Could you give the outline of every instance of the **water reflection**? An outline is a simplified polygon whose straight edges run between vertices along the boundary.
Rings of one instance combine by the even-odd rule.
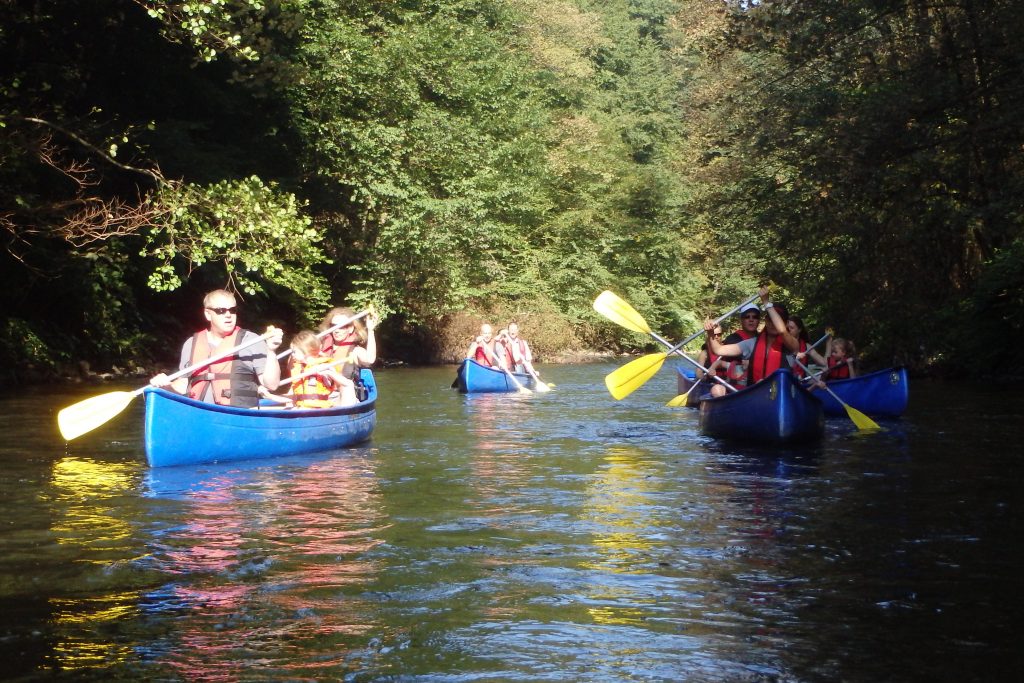
[[[117,570],[136,558],[131,527],[125,517],[120,501],[134,492],[136,468],[132,464],[104,462],[80,457],[66,456],[55,461],[51,468],[50,487],[43,499],[54,513],[51,531],[60,553],[76,564],[97,567],[93,577],[94,585],[107,585],[113,589],[99,596],[76,595],[75,591],[51,596],[49,608],[55,640],[48,665],[60,671],[74,671],[126,662],[132,655],[132,645],[102,638],[103,631],[138,613],[139,591],[113,588],[125,573]]]
[[[154,531],[154,567],[175,578],[144,597],[143,608],[151,614],[175,614],[177,626],[171,638],[148,646],[185,679],[219,677],[236,679],[251,667],[254,658],[286,678],[309,675],[309,649],[317,650],[337,639],[370,633],[378,627],[374,613],[359,601],[345,599],[373,580],[380,567],[369,554],[380,542],[383,520],[371,449],[363,449],[330,457],[293,459],[285,462],[155,470],[148,476],[148,496],[183,501],[184,509],[175,513],[176,523]]]

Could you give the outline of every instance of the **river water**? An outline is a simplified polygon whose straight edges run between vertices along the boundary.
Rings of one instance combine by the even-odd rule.
[[[719,442],[698,435],[696,411],[663,406],[675,394],[674,367],[669,362],[655,378],[621,403],[609,398],[602,379],[616,364],[541,367],[554,389],[550,393],[464,396],[450,389],[454,367],[379,370],[378,430],[366,446],[325,454],[240,464],[151,470],[143,463],[141,398],[113,421],[67,446],[55,430],[55,410],[88,396],[124,386],[37,389],[0,399],[0,656],[5,680],[65,680],[594,681],[1018,681],[1023,657],[1017,619],[1022,610],[1022,393],[912,380],[909,413],[878,434],[861,435],[847,419],[830,420],[820,445],[768,450]]]

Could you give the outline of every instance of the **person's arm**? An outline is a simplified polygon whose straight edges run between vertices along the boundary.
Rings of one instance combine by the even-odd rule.
[[[698,355],[697,359],[699,366],[706,366],[708,355],[706,348],[702,348]],[[701,367],[695,368],[695,373],[698,380],[703,378],[706,375]],[[708,369],[713,372],[713,367]]]
[[[532,352],[528,343],[525,339],[522,339],[523,355],[524,362],[528,365],[532,365],[532,358],[533,360]]]
[[[364,367],[370,367],[375,363],[377,351],[375,336],[375,329],[377,322],[376,316],[371,313],[365,318],[365,322],[367,338],[364,348],[360,347],[356,347],[356,355],[360,365]]]
[[[188,391],[188,376],[179,377],[171,382],[168,378],[169,376],[165,373],[159,373],[150,379],[150,384],[155,387],[169,390],[182,395],[186,395]],[[191,360],[192,350],[192,338],[189,338],[183,345],[181,350],[179,362],[179,371],[185,369],[189,364]]]
[[[856,365],[855,359],[849,356],[846,360],[849,370],[849,375],[851,379],[857,376]]]
[[[276,356],[276,352],[283,342],[283,330],[273,327],[268,330],[275,333],[265,341],[267,350],[264,368],[259,377],[259,381],[263,386],[272,391],[277,389],[280,383],[281,376],[280,371],[280,363]]]
[[[761,287],[759,293],[763,307],[767,312],[769,320],[769,324],[773,325],[775,330],[778,335],[782,336],[785,347],[793,354],[800,353],[800,343],[798,338],[790,334],[782,317],[774,310],[774,306],[769,299],[769,291],[767,287]]]
[[[705,319],[704,326],[705,333],[710,351],[715,354],[721,356],[740,356],[742,352],[739,344],[722,344],[714,335],[715,323],[710,319]]]
[[[817,365],[827,366],[827,362],[825,358],[814,349],[809,349],[807,356]]]
[[[476,350],[481,347],[482,337],[478,336],[469,346],[466,355],[466,359],[474,359]],[[486,349],[485,354],[486,356]]]

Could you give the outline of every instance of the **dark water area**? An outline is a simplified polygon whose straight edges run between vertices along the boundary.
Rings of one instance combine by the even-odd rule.
[[[309,456],[223,465],[149,470],[142,451],[142,400],[102,427],[66,445],[55,430],[56,410],[92,394],[128,387],[33,389],[0,399],[0,674],[4,680],[662,681],[1017,681],[1024,656],[1017,620],[1024,604],[1021,567],[1024,397],[1020,391],[912,379],[910,411],[877,434],[861,435],[847,419],[831,419],[820,444],[796,449],[760,449],[701,437],[695,410],[664,407],[676,391],[672,364],[629,398],[615,403],[604,389],[603,378],[616,364],[541,367],[555,389],[548,394],[463,396],[450,389],[454,367],[379,370],[378,428],[362,447]]]

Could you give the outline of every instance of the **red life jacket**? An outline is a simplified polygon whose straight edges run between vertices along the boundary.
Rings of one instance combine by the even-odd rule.
[[[707,355],[707,363],[706,367],[710,368],[721,356],[711,351],[709,344],[705,343],[704,348]],[[713,374],[724,379],[728,379],[728,370],[731,363],[725,365],[721,365],[716,368]]]
[[[784,339],[782,335],[777,335],[769,344],[767,332],[763,332],[758,335],[754,350],[749,360],[747,378],[747,386],[752,385],[760,381],[782,367],[784,352]]]
[[[333,382],[321,375],[312,375],[293,382],[291,389],[294,403],[297,408],[327,408],[333,405],[329,398],[334,388]],[[311,358],[307,358],[305,363],[293,362],[293,374],[300,374],[305,371],[312,369],[319,365],[332,362],[334,358],[330,356],[319,356]]]
[[[791,368],[793,375],[799,379],[803,379],[806,375],[805,371],[798,365],[794,362]],[[799,340],[799,352],[806,353],[808,344],[805,340]],[[804,365],[807,365],[807,360],[805,358]]]
[[[482,344],[478,344],[474,354],[474,360],[478,363],[486,367],[493,367],[489,354],[485,350],[484,346]]]
[[[850,378],[850,369],[845,359],[837,362],[831,354],[827,359],[828,369],[825,375],[825,380],[831,380],[846,379]]]
[[[254,407],[258,404],[257,381],[255,375],[250,372],[243,372],[236,354],[217,362],[197,368],[189,377],[188,386],[188,396],[201,401],[211,383],[213,400],[218,404],[240,407]],[[216,349],[211,348],[208,341],[207,330],[200,330],[193,337],[190,365],[199,365],[217,353]],[[236,326],[231,335],[223,340],[217,348],[229,348],[235,346],[238,340],[245,336],[246,331]]]

